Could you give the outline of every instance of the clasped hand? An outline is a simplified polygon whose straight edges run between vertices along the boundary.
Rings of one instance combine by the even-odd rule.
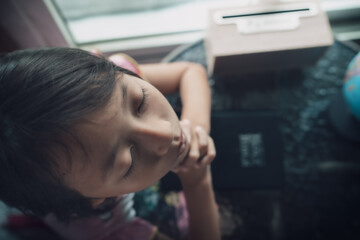
[[[177,173],[181,180],[183,185],[186,184],[193,184],[211,177],[210,174],[210,164],[214,159],[216,155],[216,151],[213,139],[209,136],[207,132],[200,126],[193,126],[191,122],[188,119],[180,121],[180,124],[188,141],[190,148],[187,155],[181,164],[176,168],[172,170]]]

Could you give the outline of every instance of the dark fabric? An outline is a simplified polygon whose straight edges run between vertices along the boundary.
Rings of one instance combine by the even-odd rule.
[[[284,148],[283,152],[285,180],[283,186],[277,189],[249,189],[227,190],[217,189],[216,194],[222,216],[224,239],[356,239],[360,237],[360,148],[359,143],[349,141],[336,132],[330,122],[328,112],[334,98],[340,90],[347,66],[357,52],[353,49],[335,40],[334,45],[329,48],[314,66],[273,72],[251,74],[246,76],[211,77],[210,82],[213,92],[213,112],[222,111],[239,112],[243,113],[267,110],[278,112],[280,119],[279,125],[282,137],[273,141],[282,141]],[[199,63],[206,67],[206,58],[203,40],[172,56],[171,61],[190,61]],[[177,110],[181,109],[178,96],[170,96],[170,101]]]

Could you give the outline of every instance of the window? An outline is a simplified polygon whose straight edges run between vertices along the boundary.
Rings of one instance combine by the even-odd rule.
[[[210,8],[237,5],[245,5],[262,1],[276,1],[274,0],[165,0],[104,0],[100,1],[96,0],[44,0],[54,15],[58,16],[58,20],[69,42],[76,46],[99,45],[108,46],[108,48],[127,49],[166,45],[177,44],[191,42],[203,36],[203,31],[206,27],[207,15],[207,10]],[[337,18],[340,16],[350,15],[348,10],[354,10],[354,15],[359,14],[360,10],[360,4],[358,0],[322,0],[324,9]],[[287,2],[297,0],[277,0]],[[340,12],[346,10],[346,13]]]

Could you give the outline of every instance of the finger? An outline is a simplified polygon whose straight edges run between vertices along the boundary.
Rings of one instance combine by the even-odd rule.
[[[208,135],[206,131],[200,126],[196,126],[194,130],[198,141],[198,145],[200,158],[206,155],[208,150]]]
[[[193,139],[190,144],[190,150],[186,159],[183,166],[187,168],[188,168],[196,164],[200,156],[199,148],[198,146],[198,142],[196,138],[193,138]]]
[[[183,162],[180,167],[180,171],[187,171],[189,166],[193,165],[192,161],[193,161],[193,155],[196,154],[194,151],[190,154],[192,148],[193,150],[195,146],[196,147],[195,143],[193,143],[193,139],[194,139],[192,131],[191,121],[187,119],[184,119],[180,121],[180,124],[184,133],[184,134],[187,139],[187,141],[190,145],[190,150],[188,155]],[[189,156],[192,156],[192,157],[189,158]]]
[[[208,137],[208,148],[207,153],[202,159],[200,163],[199,162],[200,167],[203,167],[209,164],[215,159],[216,155],[216,150],[214,142],[212,138],[210,137]]]
[[[183,167],[179,166],[178,167],[171,169],[171,171],[177,174],[179,174],[184,173],[188,171],[188,168]]]

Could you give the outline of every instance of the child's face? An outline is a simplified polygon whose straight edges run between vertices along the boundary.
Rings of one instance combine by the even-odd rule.
[[[182,161],[189,150],[189,146],[180,126],[178,118],[166,99],[157,89],[147,82],[132,76],[124,75],[118,84],[108,105],[101,110],[89,116],[89,120],[75,126],[76,131],[88,154],[87,156],[79,145],[75,144],[71,147],[72,165],[61,164],[64,171],[65,183],[72,188],[77,190],[87,197],[102,198],[110,197],[141,190],[149,186],[158,180]]]

